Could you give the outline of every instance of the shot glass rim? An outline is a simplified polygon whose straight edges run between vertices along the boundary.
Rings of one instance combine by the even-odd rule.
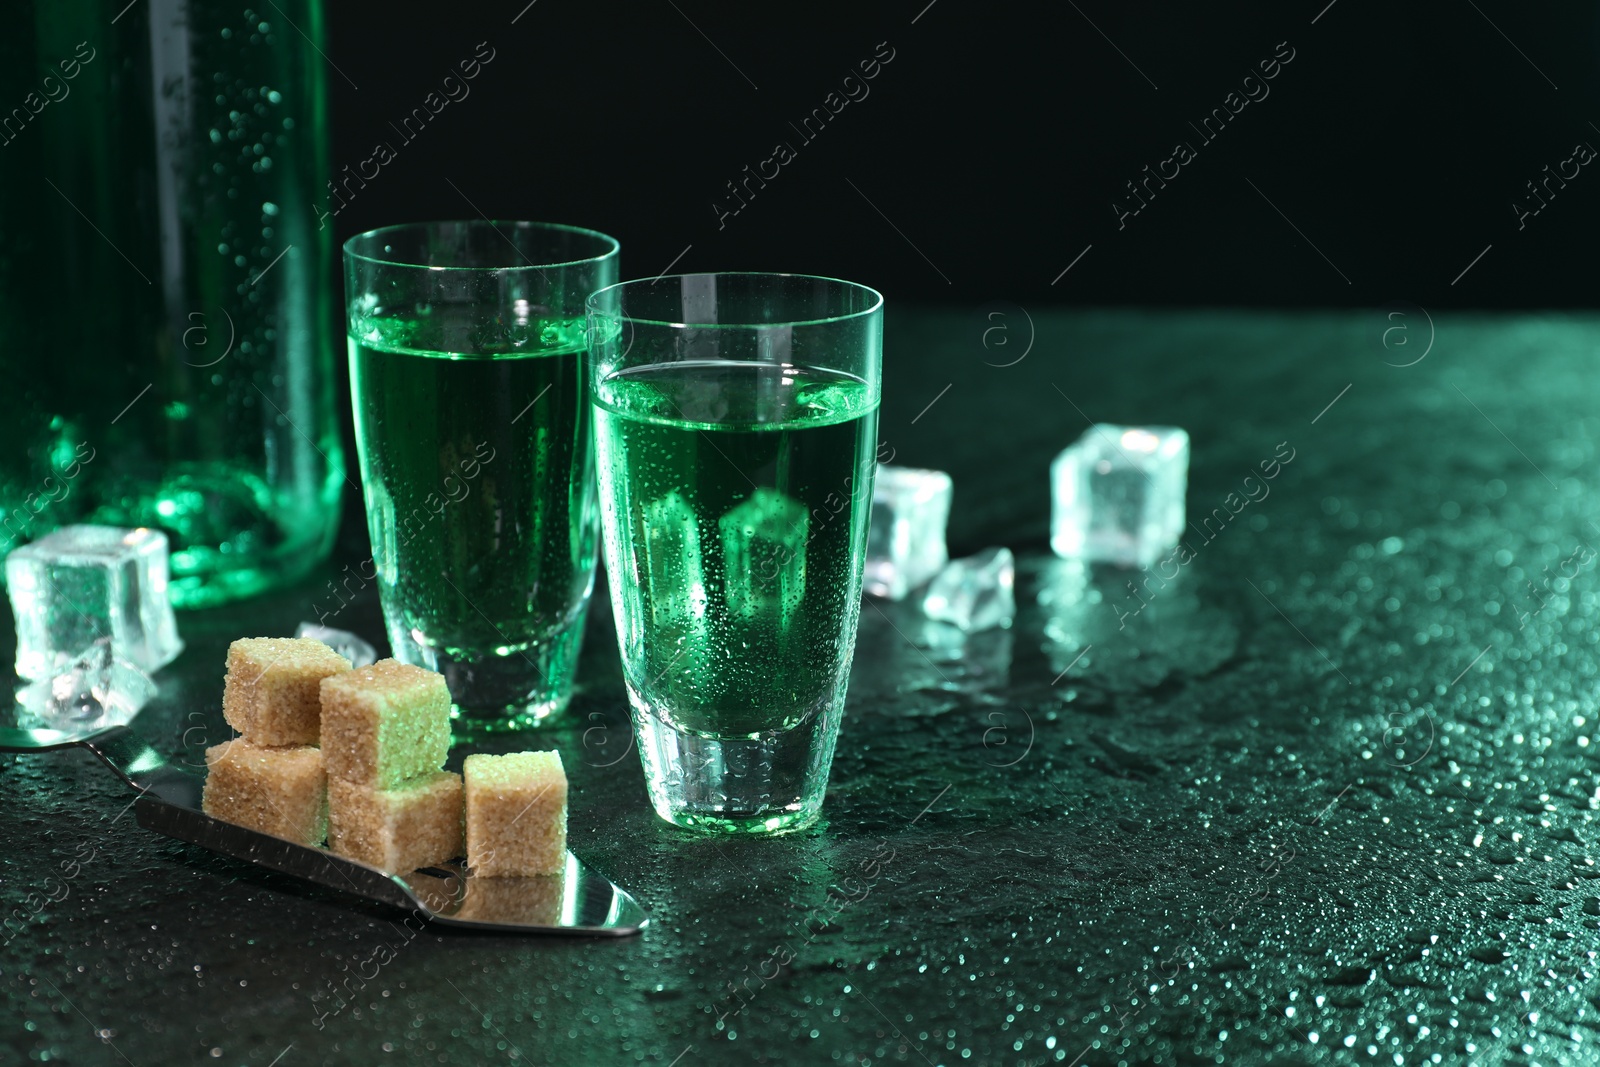
[[[882,311],[886,300],[881,292],[864,284],[827,276],[787,272],[753,271],[705,271],[662,275],[651,278],[639,278],[620,281],[595,291],[586,299],[586,309],[592,315],[602,315],[635,324],[681,329],[747,329],[823,325],[863,318]],[[742,277],[789,278],[826,282],[865,291],[875,298],[871,306],[862,310],[825,318],[758,322],[683,323],[608,312],[599,308],[597,302],[603,295],[627,286],[652,285],[657,282],[687,277]]]
[[[391,224],[358,233],[347,239],[341,247],[345,257],[383,266],[433,271],[490,272],[545,270],[600,262],[619,255],[621,245],[619,240],[598,230],[574,225],[522,219],[435,219],[422,221]],[[515,226],[579,234],[597,238],[611,247],[597,255],[568,260],[532,263],[526,262],[496,266],[436,265],[381,258],[358,251],[352,247],[355,242],[389,232],[420,230],[443,225],[463,225],[495,229],[500,226]]]

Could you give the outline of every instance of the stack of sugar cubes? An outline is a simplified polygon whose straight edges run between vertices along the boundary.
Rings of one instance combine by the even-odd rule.
[[[307,639],[255,638],[234,641],[228,652],[223,705],[225,720],[243,736],[207,749],[207,773],[202,808],[209,815],[305,845],[319,846],[327,839],[329,816],[327,777],[320,743],[322,729],[321,682],[351,672],[350,662],[320,642]]]
[[[461,854],[463,795],[462,777],[442,769],[450,745],[450,695],[442,675],[390,659],[324,679],[320,685],[323,749],[328,777],[330,850],[389,871],[405,872],[447,861]]]
[[[244,736],[209,749],[203,807],[207,814],[305,845],[328,844],[331,851],[396,874],[451,861],[465,852],[475,874],[488,876],[560,873],[565,863],[567,785],[558,752],[467,756],[464,776],[442,770],[450,742],[450,697],[443,675],[389,659],[359,669],[321,642],[304,638],[255,638],[236,641],[229,649],[223,715]]]

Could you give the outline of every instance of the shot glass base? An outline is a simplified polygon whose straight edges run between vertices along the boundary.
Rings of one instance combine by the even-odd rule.
[[[502,706],[476,707],[453,703],[451,709],[451,726],[452,744],[482,740],[494,735],[516,732],[537,728],[564,711],[570,701],[570,694],[564,694],[553,698],[525,704],[520,702]]]
[[[648,707],[630,688],[636,730],[648,793],[654,810],[663,820],[688,829],[720,834],[773,836],[803,830],[819,818],[838,729],[839,709],[836,704],[823,709],[793,729],[764,733],[748,738],[718,738],[674,726]]]
[[[452,697],[451,723],[452,743],[480,740],[488,736],[537,728],[562,712],[570,701],[573,680],[582,642],[584,619],[582,612],[571,625],[548,640],[520,647],[468,655],[455,650],[421,644],[406,634],[390,634],[396,659],[444,674]]]

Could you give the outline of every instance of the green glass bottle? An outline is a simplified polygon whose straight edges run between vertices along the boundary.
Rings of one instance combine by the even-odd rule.
[[[15,0],[0,18],[0,359],[8,383],[0,399],[0,553],[69,520],[160,527],[172,543],[172,598],[179,607],[206,606],[259,592],[302,576],[329,552],[344,474],[336,417],[331,228],[318,220],[314,199],[328,172],[322,0]]]

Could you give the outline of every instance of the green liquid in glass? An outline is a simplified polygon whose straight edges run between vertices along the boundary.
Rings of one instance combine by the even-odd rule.
[[[526,675],[526,691],[508,692],[498,708],[469,709],[491,719],[502,712],[542,718],[566,698],[556,673],[571,674],[592,582],[597,542],[583,320],[531,320],[485,328],[440,312],[411,319],[368,319],[349,343],[357,435],[374,556],[392,645],[416,648],[408,662],[479,664],[508,676]],[[545,659],[551,642],[560,644],[554,664]]]
[[[608,516],[609,559],[622,563],[610,576],[628,681],[637,698],[673,727],[709,737],[743,738],[792,729],[841,700],[853,646],[876,441],[877,407],[865,382],[840,373],[769,363],[690,361],[629,368],[598,383],[596,439],[603,505],[617,513]]]

